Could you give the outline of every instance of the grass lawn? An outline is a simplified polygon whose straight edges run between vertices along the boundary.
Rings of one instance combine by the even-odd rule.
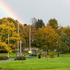
[[[18,53],[12,53],[14,54],[9,54],[9,58],[15,58],[17,54]],[[63,56],[63,54],[59,53],[61,54],[59,54],[61,57],[69,57],[70,55],[70,53],[64,54],[65,55]],[[8,53],[0,53],[0,56],[8,56]],[[57,57],[58,56],[58,52],[54,52],[54,54],[55,56],[53,57]],[[26,52],[22,53],[26,56],[29,56],[28,52]],[[49,52],[49,55],[52,55],[53,53],[53,52]],[[46,55],[46,52],[45,52],[40,55]],[[39,53],[38,51],[37,53]],[[49,57],[49,56],[48,55],[48,57]]]
[[[0,67],[3,68],[0,70],[70,70],[70,57],[68,56],[64,56],[66,57],[60,57],[50,58],[49,57],[48,62],[46,58],[36,59],[31,58],[33,59],[27,59],[23,61],[23,62],[22,64],[22,60],[17,61],[19,60],[6,62],[4,63],[0,63]]]
[[[16,58],[14,57],[18,54],[14,53],[13,54],[9,54],[10,59],[11,58]],[[8,53],[0,53],[0,56],[8,56]]]

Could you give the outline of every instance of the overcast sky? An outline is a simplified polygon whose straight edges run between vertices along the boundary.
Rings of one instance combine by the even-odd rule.
[[[61,23],[62,27],[63,25],[64,27],[69,25],[70,27],[70,0],[0,0],[0,4],[1,2],[0,7],[0,19],[4,17],[10,17],[12,16],[10,15],[14,16],[12,18],[16,19],[19,20],[23,25],[23,23],[30,24],[31,24],[30,20],[32,19],[30,18],[36,17],[34,18],[41,19],[42,19],[45,24],[46,25],[50,19],[51,19],[55,18],[58,22],[59,26]],[[16,14],[14,15],[11,14],[11,12],[14,14]],[[18,16],[15,18],[15,15]],[[4,6],[4,7],[1,6],[5,5]],[[6,7],[5,9],[3,8]],[[8,9],[10,10],[7,10]]]

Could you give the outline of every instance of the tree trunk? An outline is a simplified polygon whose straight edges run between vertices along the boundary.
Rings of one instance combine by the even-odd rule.
[[[63,52],[63,57],[64,55],[64,50]]]
[[[70,52],[70,46],[69,48],[69,54]]]
[[[47,51],[47,62],[48,60],[48,49]]]
[[[53,56],[54,54],[54,49],[53,51]]]
[[[47,51],[47,56],[48,54],[48,49]]]

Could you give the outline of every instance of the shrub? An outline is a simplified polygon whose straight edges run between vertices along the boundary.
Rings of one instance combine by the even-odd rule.
[[[0,53],[7,53],[7,51],[3,49],[0,49]]]
[[[54,58],[54,55],[50,55],[50,58]]]
[[[37,56],[37,54],[30,54],[33,56]]]
[[[8,58],[8,56],[0,56],[0,60],[7,60]]]
[[[16,56],[15,60],[23,60],[21,59],[26,60],[25,56]]]

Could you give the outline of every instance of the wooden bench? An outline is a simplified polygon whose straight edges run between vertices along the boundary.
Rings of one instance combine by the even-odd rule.
[[[47,58],[47,55],[42,55],[42,58]]]

